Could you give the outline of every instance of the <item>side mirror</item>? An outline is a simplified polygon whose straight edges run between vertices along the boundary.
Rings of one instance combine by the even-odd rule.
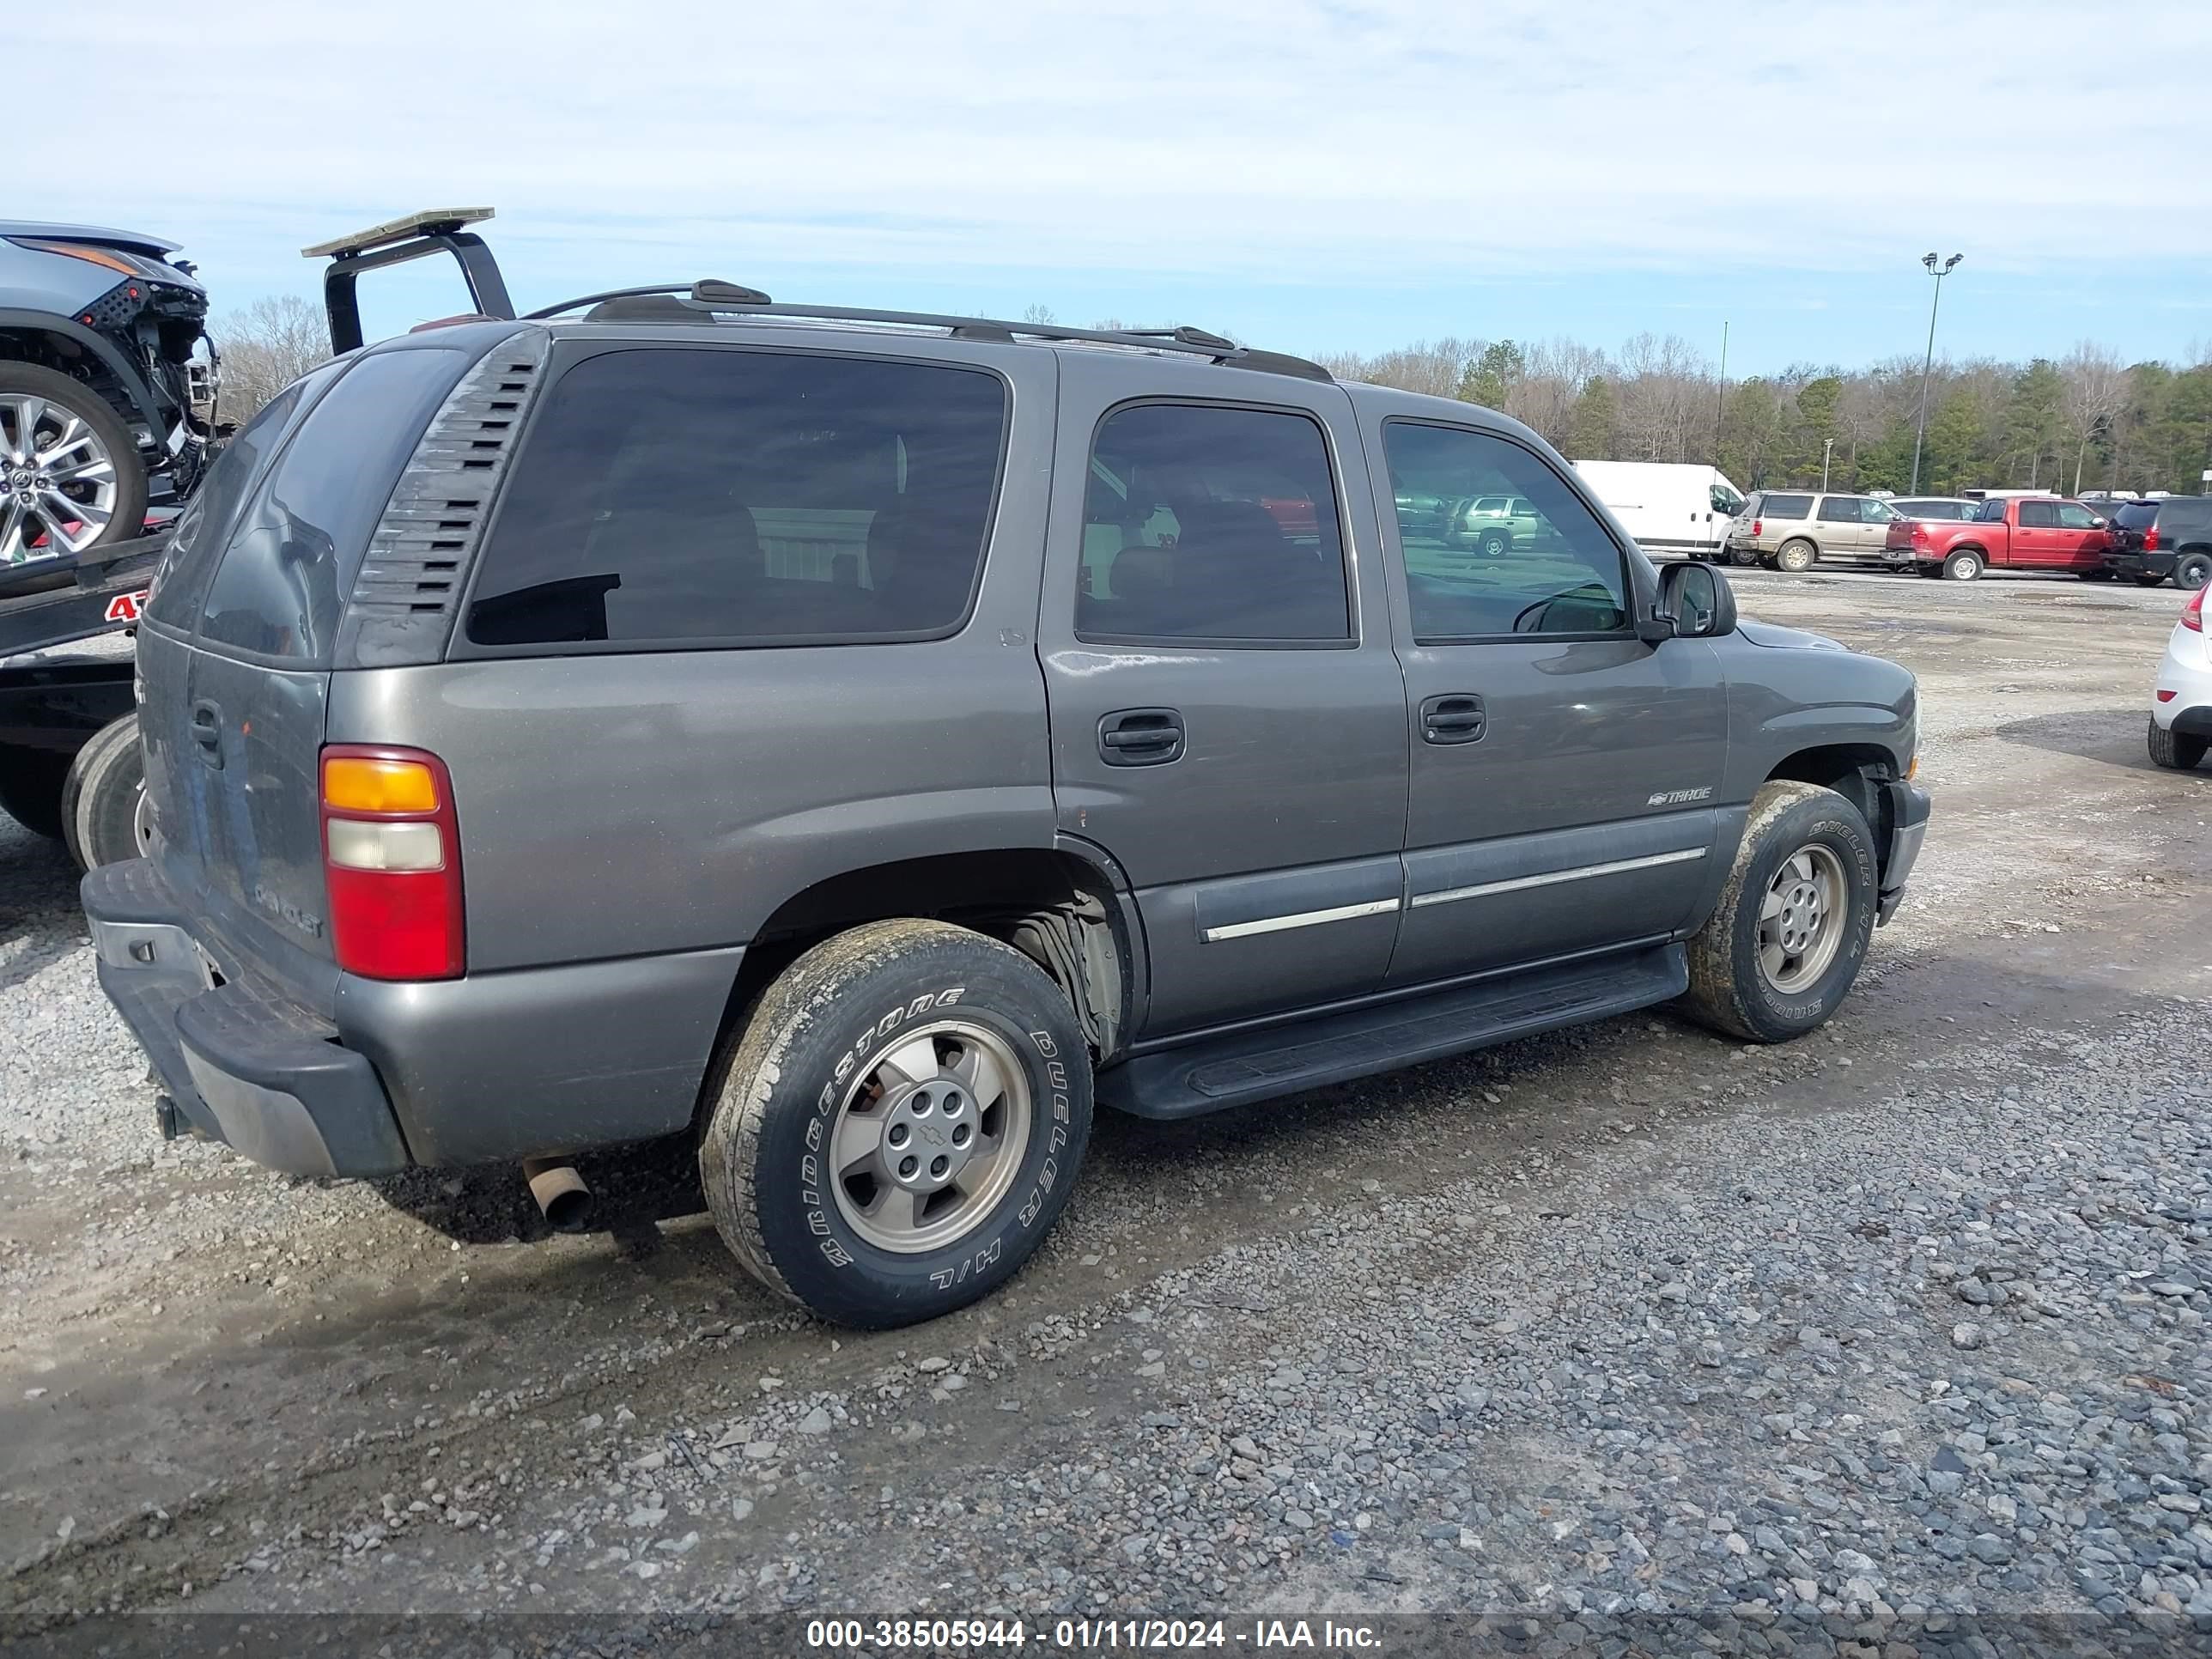
[[[1735,632],[1737,625],[1737,607],[1729,580],[1717,568],[1705,563],[1683,561],[1668,563],[1660,568],[1657,599],[1653,615],[1638,627],[1639,636],[1653,645],[1668,637],[1712,638]]]

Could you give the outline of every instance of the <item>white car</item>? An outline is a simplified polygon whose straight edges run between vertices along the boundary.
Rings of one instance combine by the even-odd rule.
[[[2212,644],[2208,644],[2204,612],[2208,587],[2199,589],[2188,601],[2172,634],[2156,679],[2148,741],[2150,757],[2159,767],[2187,770],[2197,766],[2212,745]]]

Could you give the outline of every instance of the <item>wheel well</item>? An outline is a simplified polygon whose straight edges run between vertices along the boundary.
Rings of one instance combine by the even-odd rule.
[[[1896,768],[1893,756],[1878,744],[1831,744],[1804,750],[1790,756],[1771,771],[1767,779],[1800,781],[1832,789],[1853,802],[1876,837],[1879,848],[1887,846],[1887,826],[1883,823],[1884,799],[1877,784],[1894,777]]]
[[[1116,1055],[1127,1039],[1136,956],[1120,902],[1106,877],[1074,854],[1035,848],[941,855],[894,862],[842,873],[801,890],[773,912],[746,951],[725,1018],[726,1031],[790,963],[815,945],[854,926],[889,918],[924,917],[948,921],[999,939],[1029,955],[1068,996],[1097,1058]]]
[[[1986,560],[1988,556],[1984,547],[1981,544],[1968,542],[1954,545],[1945,555],[1946,558],[1960,553],[1972,553]]]
[[[131,389],[119,381],[112,366],[77,338],[60,331],[12,325],[0,329],[0,362],[19,362],[62,374],[84,385],[105,402],[126,428],[147,419],[150,411],[140,408]]]

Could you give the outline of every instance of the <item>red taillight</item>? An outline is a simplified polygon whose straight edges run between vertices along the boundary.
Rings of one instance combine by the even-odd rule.
[[[2142,550],[2147,552],[2157,550],[2159,544],[2158,533],[2154,524],[2145,530]]]
[[[1752,537],[1756,538],[1763,534],[1763,520],[1754,519],[1751,527]]]
[[[2185,629],[2200,633],[2203,631],[2203,610],[2206,593],[2212,585],[2208,583],[2208,587],[2200,587],[2190,599],[2180,614],[2180,625]]]
[[[380,980],[430,980],[459,977],[465,970],[464,908],[457,821],[449,776],[441,760],[419,749],[332,744],[323,748],[320,772],[321,825],[332,941],[337,965],[344,971]]]

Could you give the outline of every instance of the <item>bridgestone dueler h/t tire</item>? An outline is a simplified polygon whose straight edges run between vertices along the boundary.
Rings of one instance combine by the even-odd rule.
[[[711,1085],[713,1105],[702,1134],[699,1164],[710,1212],[725,1244],[763,1285],[830,1321],[868,1328],[890,1328],[941,1316],[980,1298],[1012,1277],[1063,1211],[1085,1154],[1092,1109],[1091,1066],[1079,1022],[1065,995],[1029,958],[1006,945],[947,923],[909,918],[858,927],[811,949],[773,982],[745,1018]],[[994,1036],[1022,1069],[1030,1099],[1028,1141],[1004,1194],[960,1237],[931,1251],[888,1250],[860,1237],[827,1181],[827,1146],[848,1093],[912,1032],[955,1018]]]
[[[1772,781],[1759,789],[1716,910],[1688,945],[1689,988],[1680,1004],[1692,1018],[1729,1034],[1761,1043],[1786,1041],[1817,1029],[1828,1019],[1852,986],[1866,952],[1875,919],[1879,866],[1871,835],[1858,809],[1834,791],[1801,782]],[[1819,978],[1796,995],[1784,995],[1770,984],[1759,963],[1760,906],[1784,862],[1808,845],[1824,846],[1834,854],[1844,875],[1844,915],[1833,920],[1844,929],[1833,959]]]

